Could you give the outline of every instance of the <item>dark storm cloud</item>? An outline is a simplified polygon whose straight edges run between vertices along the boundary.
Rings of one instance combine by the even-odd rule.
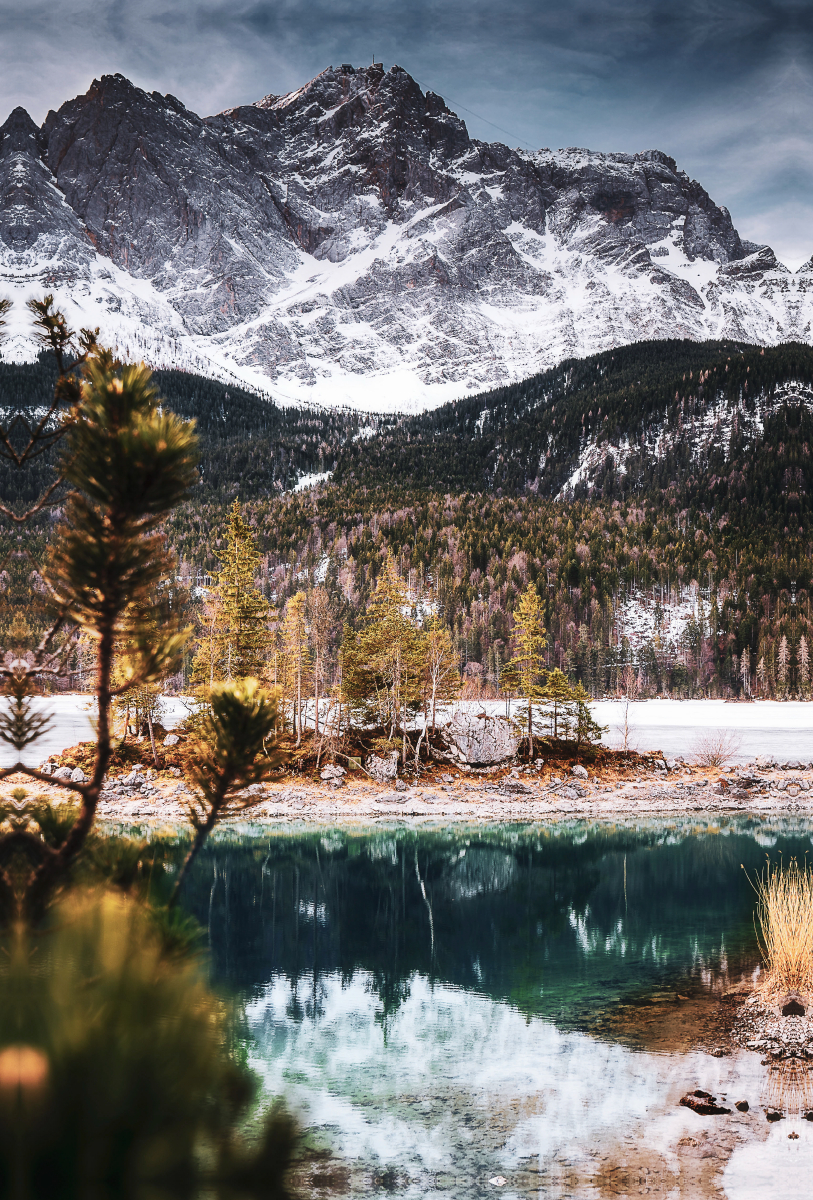
[[[143,86],[173,92],[196,111],[206,112],[298,87],[330,63],[397,62],[459,110],[475,136],[534,146],[580,145],[607,150],[664,149],[730,210],[743,235],[772,244],[781,257],[795,265],[813,254],[813,137],[808,129],[813,89],[813,6],[809,2],[612,3],[607,0],[532,3],[527,0],[433,0],[372,2],[340,0],[269,0],[171,3],[148,0],[75,0],[57,10],[39,0],[22,5],[0,0],[5,69],[0,85],[7,110],[22,102],[40,121],[47,110],[86,88],[94,75],[119,70]]]

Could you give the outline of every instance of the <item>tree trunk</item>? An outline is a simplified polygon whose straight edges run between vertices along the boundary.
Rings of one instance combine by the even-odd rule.
[[[415,752],[415,757],[414,774],[416,779],[418,779],[420,767],[420,754],[421,744],[427,732],[427,724],[425,720],[424,727],[418,739]]]
[[[111,754],[110,729],[111,679],[114,654],[114,639],[112,622],[102,629],[98,644],[96,680],[97,714],[96,757],[91,780],[82,790],[82,801],[78,815],[69,833],[58,849],[43,860],[31,876],[23,901],[23,916],[30,920],[38,920],[41,916],[48,898],[55,886],[68,872],[74,860],[81,850],[92,828],[101,789]]]
[[[319,657],[317,654],[315,662],[314,689],[315,715],[314,722],[315,732],[315,736],[319,737]]]
[[[157,769],[158,763],[153,727],[153,726],[150,714],[148,709],[147,716],[148,728],[154,762]]]
[[[302,735],[301,689],[301,663],[297,660],[297,687],[296,710],[296,728],[297,736],[296,745],[297,749],[301,745]]]

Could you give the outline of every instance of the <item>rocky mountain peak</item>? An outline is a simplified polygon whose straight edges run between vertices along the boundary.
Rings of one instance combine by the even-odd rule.
[[[36,157],[40,156],[39,137],[40,131],[26,110],[19,105],[12,112],[0,128],[0,156],[4,157],[11,153],[20,152],[32,154]]]
[[[765,343],[811,338],[813,267],[791,276],[769,250],[741,241],[728,212],[660,150],[610,154],[575,148],[527,152],[475,139],[438,94],[424,91],[403,67],[329,67],[298,90],[201,118],[172,96],[148,93],[120,75],[102,75],[85,93],[50,113],[40,131],[23,110],[15,110],[2,127],[0,146],[0,238],[6,254],[6,276],[21,293],[55,287],[79,324],[97,324],[122,353],[239,379],[291,401],[306,399],[365,408],[409,409],[529,375],[559,360],[650,337],[731,337]]]
[[[32,264],[32,253],[37,245],[38,255],[52,253],[58,245],[61,261],[51,264],[55,277],[66,271],[72,275],[77,262],[93,251],[86,232],[57,189],[54,178],[42,160],[42,141],[40,131],[24,108],[16,107],[0,128],[0,239],[5,247],[4,264],[8,271],[25,270]]]

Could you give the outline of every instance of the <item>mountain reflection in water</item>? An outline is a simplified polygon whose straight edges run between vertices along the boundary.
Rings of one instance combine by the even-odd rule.
[[[356,1197],[384,1189],[415,1199],[428,1193],[475,1199],[505,1185],[504,1195],[597,1196],[646,1186],[651,1195],[720,1194],[742,1200],[754,1194],[742,1163],[769,1131],[756,1117],[765,1079],[759,1056],[745,1052],[719,1059],[694,1049],[692,1004],[709,1007],[703,996],[756,969],[758,957],[752,920],[754,895],[741,864],[754,876],[767,853],[803,856],[811,847],[811,827],[801,820],[685,820],[522,827],[330,829],[248,827],[222,832],[200,860],[186,899],[208,931],[213,975],[241,998],[250,1035],[249,1054],[269,1096],[283,1094],[308,1132],[298,1187],[314,1196],[337,1190]],[[697,1086],[731,1100],[748,1098],[753,1116],[735,1113],[713,1126],[677,1103],[684,1092]],[[801,1121],[799,1141],[787,1141],[788,1121],[781,1138],[770,1129],[773,1157],[794,1146],[794,1161],[781,1169],[802,1184],[813,1167],[813,1143]],[[661,1033],[624,1030],[642,1004]],[[690,1027],[675,1037],[668,1026],[682,1022]]]

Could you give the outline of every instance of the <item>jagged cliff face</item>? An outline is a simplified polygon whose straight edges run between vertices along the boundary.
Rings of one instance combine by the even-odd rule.
[[[120,76],[107,76],[48,118],[40,131],[20,108],[0,128],[0,287],[15,295],[54,290],[77,323],[95,325],[126,354],[245,380],[282,398],[405,410],[523,377],[562,359],[649,337],[732,337],[768,344],[790,339],[811,340],[813,264],[793,276],[768,250],[741,242],[728,213],[661,153],[607,155],[581,150],[525,153],[470,139],[465,126],[434,93],[424,94],[404,70],[330,68],[297,92],[201,119],[172,97],[142,92]],[[10,351],[19,357],[32,353],[18,304]]]

